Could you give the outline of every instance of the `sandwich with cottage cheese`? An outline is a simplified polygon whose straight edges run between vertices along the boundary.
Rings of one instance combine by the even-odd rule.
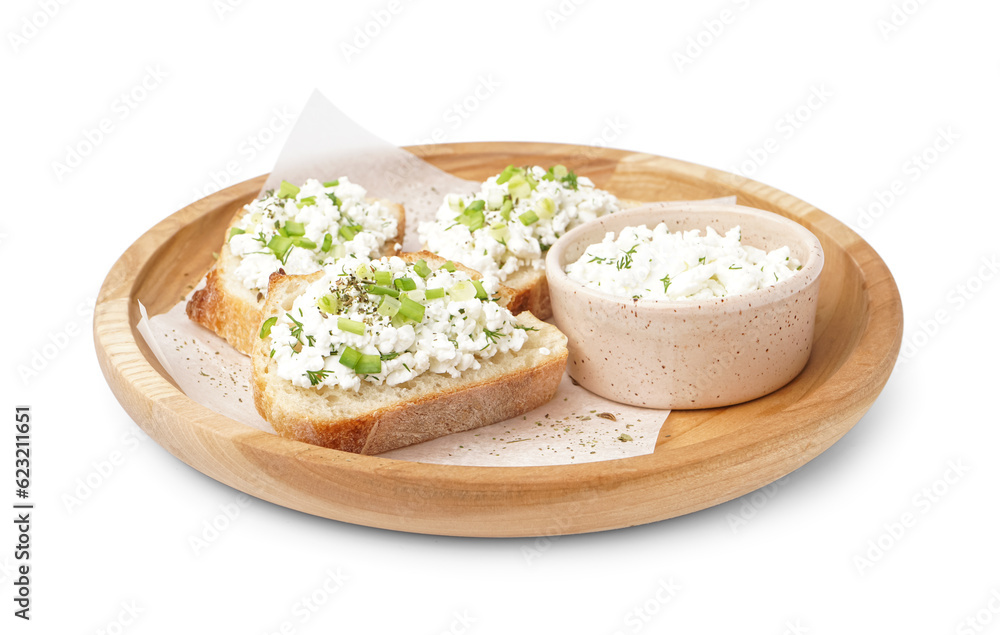
[[[427,252],[375,259],[348,257],[306,276],[272,275],[252,358],[254,400],[258,411],[282,436],[330,448],[364,454],[374,454],[515,417],[550,401],[564,373],[567,357],[566,338],[558,329],[525,311],[515,316],[503,305],[512,292],[492,279]]]
[[[186,307],[188,317],[223,337],[240,352],[250,355],[259,329],[270,276],[279,271],[289,274],[310,274],[346,256],[374,258],[395,252],[402,241],[405,224],[403,207],[395,203],[367,198],[365,188],[344,178],[326,182],[310,179],[299,187],[284,180],[278,189],[267,192],[237,213],[227,230],[217,263],[207,276],[205,285],[193,294]]]
[[[539,166],[517,167],[510,165],[501,173],[486,180],[478,193],[468,198],[453,193],[446,196],[433,221],[420,223],[418,227],[419,238],[424,248],[482,273],[485,278],[494,277],[515,292],[508,307],[515,313],[526,309],[544,320],[552,315],[544,268],[545,254],[558,238],[577,225],[631,205],[618,199],[610,193],[596,188],[591,180],[558,165],[546,170]]]

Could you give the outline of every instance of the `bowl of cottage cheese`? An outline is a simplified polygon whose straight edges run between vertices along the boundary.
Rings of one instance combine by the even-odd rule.
[[[592,392],[621,403],[654,408],[691,409],[732,405],[764,396],[790,383],[804,368],[811,352],[823,254],[819,240],[807,228],[778,214],[738,205],[656,203],[598,218],[568,232],[552,246],[545,258],[555,324],[568,336],[569,358],[567,370],[573,379]]]

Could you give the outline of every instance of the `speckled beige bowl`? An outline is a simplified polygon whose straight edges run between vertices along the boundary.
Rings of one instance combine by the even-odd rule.
[[[780,389],[803,370],[811,351],[823,253],[818,239],[804,227],[774,213],[736,205],[652,204],[602,217],[571,230],[552,246],[545,261],[555,323],[569,338],[568,372],[577,382],[590,391],[617,402],[653,408],[689,409],[725,406],[750,400]],[[801,271],[772,287],[715,299],[674,301],[621,298],[576,284],[565,275],[564,264],[576,261],[588,245],[601,241],[607,232],[643,224],[651,227],[665,221],[671,231],[712,228],[721,233],[740,225],[743,244],[769,251],[788,244],[792,255],[802,263]]]

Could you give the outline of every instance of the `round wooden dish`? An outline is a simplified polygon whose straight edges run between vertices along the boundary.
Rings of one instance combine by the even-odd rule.
[[[139,317],[137,299],[154,315],[170,308],[206,273],[232,214],[256,195],[265,177],[243,182],[185,207],[146,232],[117,261],[102,286],[94,321],[96,348],[104,375],[125,410],[156,441],[190,466],[241,491],[290,508],[341,521],[403,531],[466,536],[525,536],[567,534],[619,528],[675,517],[739,497],[784,476],[820,454],[847,432],[871,406],[890,375],[902,341],[902,311],[898,290],[887,267],[869,245],[843,224],[812,206],[774,188],[724,172],[668,158],[609,149],[538,143],[469,143],[410,147],[411,152],[460,177],[481,180],[510,164],[565,164],[621,197],[649,201],[691,199],[737,195],[740,204],[772,211],[802,223],[820,239],[826,256],[813,351],[806,369],[791,384],[765,397],[733,407],[671,413],[651,455],[612,461],[549,467],[467,467],[417,463],[349,454],[289,440],[239,424],[188,399],[171,383],[134,328]]]

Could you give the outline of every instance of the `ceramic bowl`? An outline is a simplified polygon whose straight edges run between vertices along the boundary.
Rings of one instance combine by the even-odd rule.
[[[771,212],[730,204],[650,204],[602,217],[573,229],[558,240],[547,253],[546,267],[554,321],[569,339],[568,374],[586,389],[616,402],[652,408],[693,409],[726,406],[751,400],[775,391],[794,379],[805,367],[811,351],[820,278],[824,259],[820,241],[802,225]],[[664,221],[671,232],[712,227],[721,234],[739,224],[743,244],[768,251],[787,245],[803,268],[774,286],[719,298],[679,301],[624,298],[581,286],[566,275],[564,265],[576,261],[588,246],[601,241],[606,233],[644,224],[650,228]]]

